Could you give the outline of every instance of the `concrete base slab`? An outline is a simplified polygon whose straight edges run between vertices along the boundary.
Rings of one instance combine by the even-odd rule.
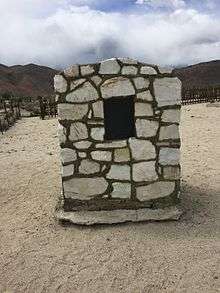
[[[111,224],[127,222],[155,221],[170,220],[178,220],[182,214],[182,211],[178,207],[175,206],[162,209],[152,209],[146,208],[135,210],[121,210],[99,211],[79,211],[65,212],[62,208],[56,211],[56,217],[58,220],[67,221],[74,224],[84,225],[105,224]]]

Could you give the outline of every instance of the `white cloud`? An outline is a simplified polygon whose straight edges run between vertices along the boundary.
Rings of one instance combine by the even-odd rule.
[[[74,63],[80,63],[93,62],[99,59],[115,56],[128,56],[149,62],[165,65],[171,64],[175,65],[193,63],[220,58],[220,20],[209,15],[202,14],[195,10],[190,10],[185,7],[164,13],[138,14],[107,13],[93,10],[87,6],[80,6],[72,5],[73,1],[53,0],[49,1],[41,0],[0,0],[0,11],[3,12],[0,18],[0,38],[1,42],[0,51],[0,63],[11,64],[37,63],[56,67],[67,66]]]
[[[155,8],[171,8],[175,9],[178,8],[182,8],[186,6],[186,4],[184,0],[137,0],[136,3],[137,4],[142,4],[140,5],[146,4],[151,6]]]

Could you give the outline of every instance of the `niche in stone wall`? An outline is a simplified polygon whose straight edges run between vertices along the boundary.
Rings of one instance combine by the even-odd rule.
[[[136,136],[135,124],[134,115],[134,96],[129,96],[125,97],[113,97],[109,99],[104,100],[104,116],[105,134],[104,138],[107,140],[112,140],[125,139]]]

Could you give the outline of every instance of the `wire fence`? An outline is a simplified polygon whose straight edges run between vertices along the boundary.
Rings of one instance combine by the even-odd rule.
[[[0,99],[0,131],[2,134],[13,125],[14,125],[17,120],[21,118],[20,99],[9,99],[11,100]]]
[[[202,103],[213,102],[219,102],[220,100],[220,86],[218,87],[211,87],[203,88],[185,89],[183,87],[182,92],[182,103],[183,105],[188,104]]]

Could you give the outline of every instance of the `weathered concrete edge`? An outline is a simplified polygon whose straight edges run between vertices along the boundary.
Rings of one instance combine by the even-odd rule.
[[[172,207],[160,209],[152,209],[146,208],[135,210],[129,210],[93,211],[78,211],[66,212],[61,208],[57,210],[55,215],[58,220],[65,221],[75,224],[82,225],[107,224],[113,224],[127,222],[155,221],[172,220],[178,220],[182,214],[182,210],[176,206],[172,206]]]

